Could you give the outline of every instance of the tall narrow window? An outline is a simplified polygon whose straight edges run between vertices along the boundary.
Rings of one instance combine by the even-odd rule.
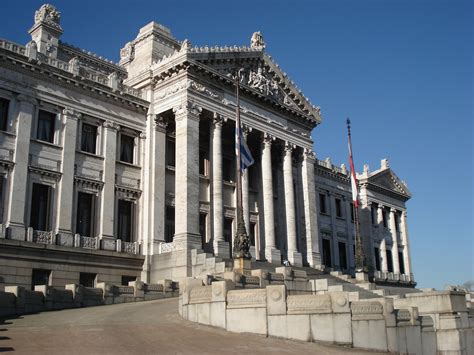
[[[387,265],[388,272],[393,272],[393,261],[392,254],[391,250],[387,249],[386,251]]]
[[[394,213],[393,215],[395,220],[395,228],[396,232],[399,232],[400,230],[399,221],[399,217],[398,213]]]
[[[350,205],[351,221],[354,222],[355,220],[355,208],[354,203],[351,202]]]
[[[319,196],[320,209],[320,213],[326,214],[327,213],[326,202],[326,198],[325,194],[320,193]]]
[[[339,255],[339,264],[341,269],[343,270],[347,270],[347,260],[346,243],[342,242],[340,242],[338,243]]]
[[[336,198],[335,201],[336,211],[336,215],[337,217],[341,218],[343,217],[342,212],[342,201],[340,199]]]
[[[323,262],[326,267],[332,267],[331,253],[331,249],[330,240],[326,239],[323,239]]]
[[[5,205],[4,194],[4,187],[5,181],[6,179],[2,176],[0,176],[0,223],[3,223],[3,218]]]
[[[50,204],[50,192],[51,188],[46,185],[35,183],[33,183],[33,187],[32,192],[30,225],[34,230],[47,231],[50,229],[50,224],[49,220],[50,212],[49,214]]]
[[[81,143],[81,150],[89,153],[96,154],[97,131],[97,127],[89,124],[84,123],[82,124]]]
[[[377,213],[377,207],[373,202],[371,205],[371,221],[373,225],[376,225],[377,221],[377,217],[376,219]]]
[[[93,211],[94,205],[94,195],[86,193],[80,192],[78,194],[77,212],[76,233],[80,234],[81,236],[92,237],[94,232],[93,229],[94,225],[93,221],[94,221]]]
[[[176,155],[175,150],[175,141],[172,139],[167,139],[166,146],[166,162],[167,166],[175,167],[175,159]]]
[[[199,219],[200,226],[199,224],[200,229],[201,241],[203,249],[204,247],[207,242],[207,214],[203,213],[200,214],[200,221]]]
[[[173,239],[175,231],[175,211],[174,207],[168,206],[166,207],[165,218],[165,242],[169,243],[173,241]]]
[[[9,100],[1,98],[0,99],[0,130],[5,131],[7,130],[8,119],[9,101]]]
[[[204,151],[201,150],[199,154],[199,174],[205,176],[209,176],[208,172],[209,160],[209,156],[208,152]]]
[[[399,251],[398,254],[399,262],[400,274],[405,274],[404,259],[403,252]]]
[[[120,161],[129,163],[133,164],[134,148],[134,138],[128,135],[123,134],[121,135],[120,144]]]
[[[232,240],[232,227],[233,219],[231,218],[224,218],[224,239],[225,241],[230,243]]]
[[[380,253],[378,248],[374,248],[375,265],[377,271],[380,271]]]
[[[231,158],[225,157],[223,159],[223,172],[222,170],[223,176],[223,180],[226,181],[231,182],[235,181],[235,160]]]
[[[132,240],[133,221],[132,214],[132,208],[133,210],[132,202],[124,200],[119,200],[118,207],[118,238],[125,242],[131,242]]]
[[[54,141],[54,132],[55,126],[56,114],[47,111],[39,110],[38,119],[37,135],[37,139],[43,141],[51,143],[55,142]]]
[[[252,246],[253,246],[257,245],[255,244],[256,230],[257,224],[253,222],[251,222],[250,225],[250,232],[249,230],[250,242]]]
[[[383,227],[386,228],[388,227],[387,216],[386,210],[384,208],[382,211]]]

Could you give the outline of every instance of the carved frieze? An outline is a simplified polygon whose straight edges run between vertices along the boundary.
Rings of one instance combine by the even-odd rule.
[[[372,320],[383,319],[383,305],[379,302],[369,302],[362,301],[358,302],[354,302],[351,304],[352,320]]]
[[[288,314],[310,314],[327,313],[331,313],[332,311],[331,297],[328,295],[295,295],[291,296],[288,296],[287,301]]]
[[[227,308],[261,308],[266,307],[266,289],[254,289],[252,290],[239,290],[229,291],[227,295]]]
[[[191,304],[202,303],[207,303],[211,302],[212,294],[212,286],[204,286],[200,287],[196,287],[190,290],[190,299],[189,303]]]

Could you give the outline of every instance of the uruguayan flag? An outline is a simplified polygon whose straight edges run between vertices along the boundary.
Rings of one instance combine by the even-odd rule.
[[[250,166],[254,164],[254,160],[251,154],[250,150],[247,145],[241,129],[239,129],[240,135],[240,147],[241,167],[241,171],[243,171],[249,167]]]

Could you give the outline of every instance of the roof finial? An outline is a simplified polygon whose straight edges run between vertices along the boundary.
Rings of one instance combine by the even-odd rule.
[[[260,31],[256,31],[258,32],[254,32],[251,38],[251,42],[250,47],[254,49],[263,50],[265,49],[265,43],[263,39],[263,37]]]

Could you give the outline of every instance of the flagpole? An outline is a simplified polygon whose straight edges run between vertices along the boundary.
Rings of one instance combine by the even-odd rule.
[[[237,222],[237,227],[234,239],[233,248],[233,259],[251,259],[250,250],[250,240],[247,234],[243,217],[242,196],[242,180],[241,157],[241,135],[240,106],[239,88],[240,78],[240,71],[237,71],[236,80],[236,125],[235,129],[236,139],[236,172],[237,182],[236,186]]]
[[[352,148],[351,135],[351,123],[349,118],[347,118],[348,139],[351,177],[355,182],[354,186],[351,187],[356,189],[356,195],[353,190],[353,196],[357,196],[353,202],[354,206],[354,220],[355,242],[355,264],[356,272],[366,272],[365,260],[364,249],[362,243],[360,232],[359,211],[359,205],[357,189],[356,174],[354,167],[353,160]]]

